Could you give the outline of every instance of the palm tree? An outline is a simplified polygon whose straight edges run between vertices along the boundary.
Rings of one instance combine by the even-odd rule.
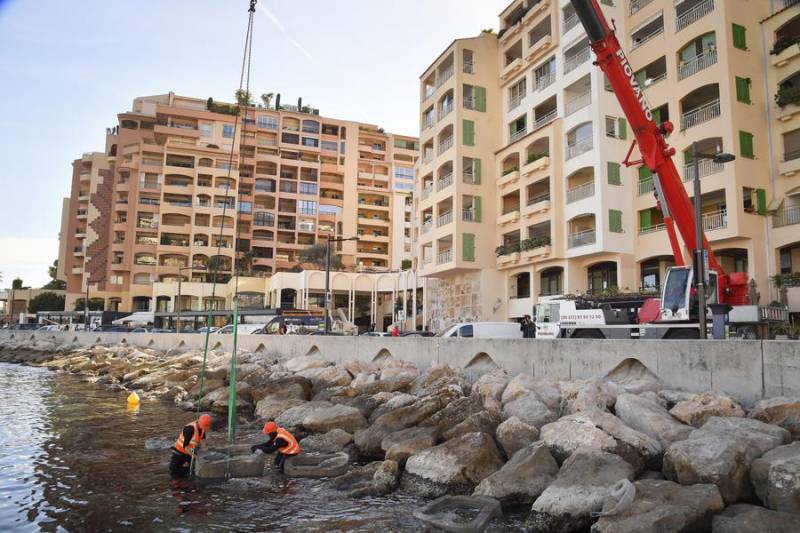
[[[270,108],[271,102],[274,96],[274,93],[265,93],[261,95],[262,102],[263,102],[266,108]]]

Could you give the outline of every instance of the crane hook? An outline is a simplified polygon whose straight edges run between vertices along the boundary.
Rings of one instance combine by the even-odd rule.
[[[250,0],[249,12],[254,14],[257,1],[258,0]]]

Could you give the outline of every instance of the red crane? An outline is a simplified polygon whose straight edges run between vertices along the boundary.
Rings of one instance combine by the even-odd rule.
[[[672,158],[677,150],[667,144],[665,137],[673,131],[673,124],[668,121],[661,124],[656,124],[642,86],[637,81],[634,68],[630,65],[612,28],[608,24],[597,0],[570,0],[589,38],[591,46],[596,56],[596,63],[606,75],[631,126],[635,138],[623,163],[627,166],[644,164],[654,175],[654,185],[677,266],[683,266],[683,254],[675,232],[676,226],[686,247],[690,250],[696,249],[695,222],[693,204],[686,191]],[[736,273],[726,274],[716,259],[704,235],[702,235],[702,248],[707,251],[710,269],[718,274],[718,301],[732,305],[743,305],[748,303],[747,292],[748,277],[746,273]],[[630,157],[637,143],[642,159],[631,161]]]

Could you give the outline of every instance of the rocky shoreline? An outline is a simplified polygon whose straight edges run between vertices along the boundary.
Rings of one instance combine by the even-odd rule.
[[[364,464],[329,482],[352,497],[408,491],[431,498],[451,494],[471,494],[498,499],[504,507],[524,506],[530,509],[526,525],[531,532],[584,531],[600,532],[645,531],[797,531],[800,509],[800,398],[770,398],[745,407],[735,398],[715,393],[693,394],[665,389],[659,379],[640,363],[629,360],[604,377],[591,380],[558,381],[488,369],[482,376],[470,376],[444,365],[423,372],[410,363],[389,358],[379,362],[329,363],[317,354],[284,359],[277,354],[245,353],[237,355],[237,412],[243,425],[256,429],[269,417],[298,434],[305,452],[344,453]],[[123,345],[83,347],[46,341],[0,342],[0,361],[36,365],[74,374],[119,391],[137,391],[144,401],[170,401],[187,410],[199,409],[219,415],[227,414],[229,353],[209,351],[202,395],[199,380],[203,357],[199,351],[166,352]]]

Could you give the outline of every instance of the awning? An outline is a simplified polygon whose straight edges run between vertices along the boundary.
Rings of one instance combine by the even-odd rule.
[[[119,325],[128,323],[147,324],[152,324],[154,321],[154,314],[151,312],[135,312],[135,313],[119,319],[113,321],[112,324]]]

